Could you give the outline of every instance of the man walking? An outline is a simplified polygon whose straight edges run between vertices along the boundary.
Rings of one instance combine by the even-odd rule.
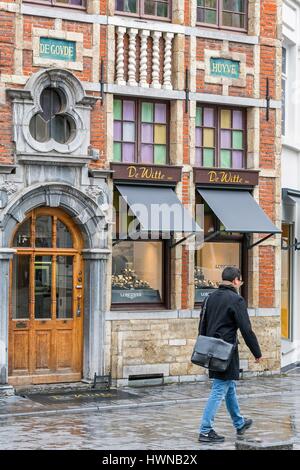
[[[245,418],[241,415],[237,398],[235,380],[239,380],[239,361],[237,331],[239,328],[246,344],[255,358],[256,363],[261,360],[261,351],[255,334],[252,330],[250,320],[248,314],[245,300],[238,294],[238,290],[243,283],[241,279],[241,274],[240,270],[234,267],[226,267],[222,273],[222,282],[217,290],[210,295],[206,302],[205,309],[205,313],[200,325],[200,334],[205,336],[218,337],[232,344],[236,344],[232,359],[227,370],[223,372],[219,372],[209,371],[209,377],[213,379],[211,393],[205,408],[200,426],[199,442],[223,442],[226,438],[217,434],[213,428],[214,419],[218,409],[224,399],[233,424],[237,431],[237,435],[242,435],[252,424],[252,420]]]

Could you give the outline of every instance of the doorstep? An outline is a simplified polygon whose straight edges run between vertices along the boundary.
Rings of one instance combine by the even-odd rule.
[[[0,398],[4,397],[13,396],[15,393],[14,387],[10,385],[0,385]]]

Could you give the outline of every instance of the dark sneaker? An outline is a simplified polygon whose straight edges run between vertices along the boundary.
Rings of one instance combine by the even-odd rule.
[[[237,431],[237,435],[243,435],[247,429],[249,429],[253,423],[253,420],[251,419],[245,419],[244,425],[240,428]]]
[[[224,442],[226,437],[218,435],[214,430],[210,430],[208,434],[200,433],[199,436],[198,441],[200,442],[204,442],[208,443],[210,442],[217,443]]]

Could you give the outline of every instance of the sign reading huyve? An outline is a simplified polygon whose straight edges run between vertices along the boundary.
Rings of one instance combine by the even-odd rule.
[[[240,74],[240,63],[241,62],[228,59],[218,58],[210,58],[210,74],[213,76],[223,76],[229,78],[238,79]]]
[[[76,41],[70,41],[52,38],[44,37],[40,37],[39,57],[44,58],[48,58],[56,60],[72,61],[76,61]]]
[[[194,180],[196,184],[208,184],[222,186],[254,186],[258,185],[258,180],[259,172],[255,170],[232,170],[222,169],[200,168],[194,168]]]
[[[181,173],[182,167],[157,165],[155,166],[152,165],[134,164],[111,163],[111,168],[114,172],[113,175],[113,179],[119,180],[146,181],[151,181],[159,183],[176,183],[181,180]]]

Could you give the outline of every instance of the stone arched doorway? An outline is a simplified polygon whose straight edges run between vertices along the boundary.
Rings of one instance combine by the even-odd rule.
[[[8,365],[13,378],[13,384],[19,383],[15,379],[16,375],[22,376],[24,369],[24,363],[13,363],[11,355],[20,338],[14,339],[15,343],[12,347],[9,336],[12,330],[9,325],[10,317],[12,322],[13,308],[10,292],[14,278],[12,265],[21,253],[25,256],[26,249],[31,260],[29,270],[31,277],[30,287],[32,303],[29,310],[32,323],[36,314],[35,279],[33,275],[35,268],[39,277],[44,273],[41,287],[45,286],[46,270],[48,259],[41,259],[41,256],[49,256],[54,263],[57,256],[63,256],[61,269],[66,269],[67,257],[73,249],[73,255],[77,257],[76,275],[73,279],[74,286],[79,284],[82,272],[82,289],[73,286],[72,319],[80,307],[82,347],[77,355],[78,361],[77,369],[67,361],[72,355],[67,350],[59,365],[59,370],[65,367],[66,377],[55,377],[57,370],[57,356],[46,346],[51,340],[51,334],[46,333],[48,318],[39,319],[41,330],[36,330],[28,325],[32,339],[28,333],[28,338],[34,346],[29,349],[35,360],[31,358],[31,369],[24,375],[30,378],[26,383],[50,383],[60,381],[74,381],[83,378],[90,381],[95,373],[102,376],[105,372],[104,353],[105,297],[106,272],[109,253],[106,236],[107,222],[101,204],[82,191],[66,184],[54,183],[45,183],[25,190],[10,202],[2,213],[0,220],[0,275],[2,283],[0,289],[0,384],[8,384]],[[53,228],[56,232],[52,239],[52,247],[35,247],[36,241],[28,247],[16,246],[18,241],[13,241],[18,234],[22,237],[28,218],[39,215],[50,215],[53,224],[54,218],[59,219],[72,234],[75,245],[65,250],[57,245],[57,225]],[[56,297],[55,286],[51,285],[51,321],[56,321],[57,311],[55,305]],[[57,268],[51,270],[52,282],[57,275]],[[57,336],[57,325],[48,325]],[[61,332],[61,337],[72,336],[73,333]],[[61,321],[66,326],[71,323],[66,318]],[[34,264],[34,256],[39,256],[37,265]],[[52,369],[48,367],[47,358],[52,362]],[[84,263],[84,269],[80,271],[80,262]],[[24,331],[27,327],[20,325],[20,331]],[[18,337],[18,327],[14,331]],[[19,374],[15,373],[20,365]],[[42,355],[36,355],[39,349]],[[35,229],[31,228],[32,237]],[[81,297],[79,304],[77,297]],[[40,373],[44,367],[44,373]]]

